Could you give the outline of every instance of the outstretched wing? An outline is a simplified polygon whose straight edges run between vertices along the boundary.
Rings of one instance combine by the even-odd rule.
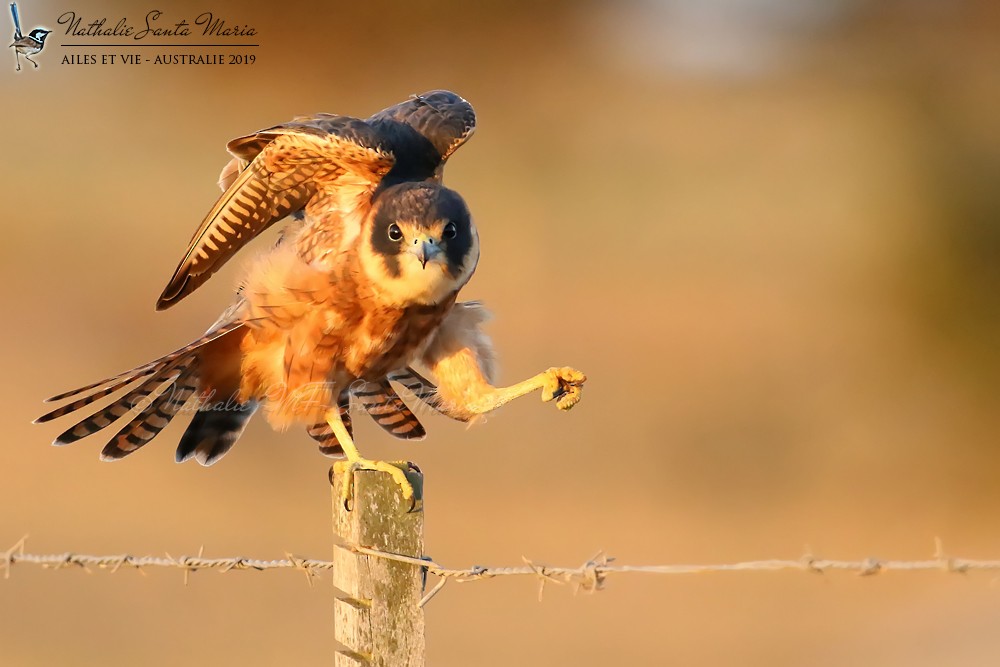
[[[455,93],[445,90],[436,90],[414,96],[403,102],[385,109],[369,117],[366,122],[377,130],[382,139],[392,151],[396,159],[396,170],[408,161],[416,162],[420,159],[412,153],[428,153],[426,160],[429,169],[413,175],[422,178],[440,177],[440,168],[452,154],[472,136],[476,127],[476,114],[471,104]],[[259,153],[270,139],[258,133],[234,140],[227,147],[234,156],[221,172],[218,182],[224,192],[243,170]],[[308,120],[320,122],[324,119],[338,117],[327,114],[320,114]]]
[[[180,264],[157,303],[157,310],[169,307],[197,288],[253,237],[284,216],[301,211],[320,189],[335,195],[339,186],[352,185],[373,190],[387,173],[400,180],[441,180],[442,168],[449,156],[473,134],[477,120],[471,104],[453,92],[438,90],[421,94],[374,114],[367,121],[331,114],[316,114],[230,141],[227,147],[233,158],[220,173],[219,184],[224,193],[197,230]],[[341,208],[356,206],[357,199],[345,197]],[[343,190],[357,196],[357,187]]]
[[[358,187],[372,191],[395,164],[393,154],[374,128],[364,121],[349,117],[325,114],[300,119],[233,140],[227,147],[236,159],[223,172],[219,182],[227,187],[195,233],[184,256],[157,302],[157,309],[162,310],[176,303],[203,283],[251,239],[278,220],[303,208],[318,191],[335,195],[340,186],[352,185],[355,195]]]

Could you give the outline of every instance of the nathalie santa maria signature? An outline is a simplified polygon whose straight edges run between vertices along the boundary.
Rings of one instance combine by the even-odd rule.
[[[186,37],[195,34],[202,36],[229,37],[256,36],[257,32],[255,28],[246,24],[232,24],[210,12],[203,12],[190,21],[183,17],[178,20],[166,18],[161,10],[151,10],[145,16],[142,25],[130,23],[127,17],[122,17],[112,25],[105,16],[86,23],[84,17],[72,11],[64,12],[57,20],[58,24],[65,27],[65,35],[76,37],[126,37],[138,40],[159,37]]]

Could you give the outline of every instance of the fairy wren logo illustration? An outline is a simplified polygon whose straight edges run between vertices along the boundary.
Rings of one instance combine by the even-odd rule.
[[[32,30],[27,36],[23,35],[17,6],[16,2],[9,4],[14,24],[14,41],[9,47],[15,49],[16,71],[21,71],[20,57],[23,56],[37,68],[38,64],[30,56],[36,55],[43,50],[46,38],[52,31],[39,27]]]

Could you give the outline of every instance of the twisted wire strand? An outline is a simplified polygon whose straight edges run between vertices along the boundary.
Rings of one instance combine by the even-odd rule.
[[[615,563],[613,558],[599,552],[579,566],[567,567],[538,564],[528,559],[518,566],[474,566],[464,569],[445,567],[426,557],[422,559],[361,547],[352,547],[356,553],[417,565],[442,580],[425,597],[424,604],[448,581],[469,582],[508,576],[527,576],[539,578],[540,583],[572,584],[579,590],[590,592],[602,589],[609,574],[633,574],[684,575],[735,572],[770,572],[793,571],[819,573],[839,571],[869,576],[890,572],[936,571],[950,573],[966,573],[972,571],[1000,571],[1000,559],[971,559],[945,556],[938,542],[934,557],[921,560],[887,560],[875,558],[852,560],[819,558],[810,554],[794,559],[771,559],[709,564],[628,565]],[[297,557],[288,553],[284,559],[263,559],[239,557],[205,558],[202,548],[196,556],[135,556],[130,554],[94,555],[69,552],[54,554],[25,553],[23,538],[7,550],[0,553],[0,568],[8,579],[14,565],[37,565],[47,569],[79,567],[88,570],[94,568],[116,572],[123,568],[142,570],[156,567],[182,569],[186,580],[190,573],[200,570],[231,571],[288,569],[302,571],[310,582],[321,571],[333,569],[333,561]]]

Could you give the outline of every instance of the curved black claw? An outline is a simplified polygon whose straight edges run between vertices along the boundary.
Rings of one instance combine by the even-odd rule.
[[[414,486],[414,494],[410,500],[410,506],[406,513],[408,514],[417,511],[418,499],[417,488]],[[407,464],[410,470],[422,476],[422,470],[418,465],[411,461],[407,461]],[[419,502],[422,504],[422,498]]]

